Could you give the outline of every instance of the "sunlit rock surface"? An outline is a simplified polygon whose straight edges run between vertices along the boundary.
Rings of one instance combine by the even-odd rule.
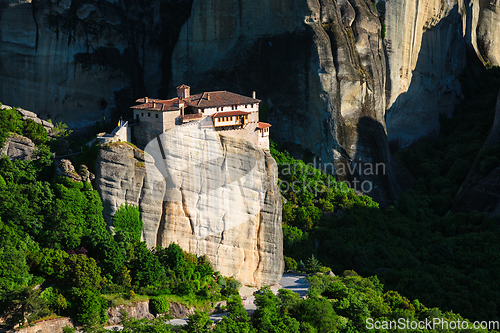
[[[216,269],[226,276],[234,276],[244,284],[255,286],[277,284],[283,271],[281,212],[281,196],[277,186],[277,165],[271,156],[247,141],[219,135],[212,128],[201,129],[197,123],[169,130],[157,140],[153,140],[145,149],[147,158],[144,164],[137,158],[138,150],[124,144],[114,145],[101,151],[97,171],[98,184],[108,222],[120,204],[126,201],[139,206],[143,214],[144,226],[143,238],[151,248],[156,245],[168,246],[170,242],[176,242],[185,250],[200,255],[207,254]]]

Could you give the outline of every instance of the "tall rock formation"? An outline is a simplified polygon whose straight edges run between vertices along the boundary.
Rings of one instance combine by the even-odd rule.
[[[466,29],[467,11],[462,1],[422,0],[424,1],[378,1],[386,23],[385,46],[387,57],[387,113],[386,117],[388,138],[400,147],[409,145],[417,139],[430,134],[437,134],[439,130],[439,117],[440,113],[450,116],[461,95],[461,88],[458,79],[466,63],[466,42],[463,37]]]
[[[125,201],[140,207],[144,223],[143,238],[151,248],[156,245],[168,246],[170,242],[177,242],[184,250],[201,255],[206,253],[216,270],[227,276],[234,276],[246,285],[260,286],[278,283],[283,269],[281,215],[281,197],[277,184],[277,165],[270,155],[244,140],[219,135],[212,129],[200,129],[198,123],[173,129],[162,135],[159,141],[153,140],[146,148],[146,154],[126,144],[113,144],[101,150],[97,166],[98,187],[103,199],[105,217],[110,224],[114,213]]]
[[[471,33],[473,34],[471,37],[475,50],[483,62],[498,66],[500,65],[500,37],[498,33],[500,26],[500,2],[496,1],[482,0],[472,0],[467,2],[470,8],[472,17],[471,22]]]

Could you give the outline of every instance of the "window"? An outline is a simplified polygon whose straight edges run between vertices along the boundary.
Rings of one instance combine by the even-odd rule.
[[[158,118],[158,114],[156,114],[156,118]]]
[[[150,113],[148,111],[148,117],[150,117]]]
[[[145,116],[144,115],[144,113],[141,113],[141,117]]]
[[[249,105],[245,104],[245,108],[248,108],[248,106]]]
[[[253,108],[253,104],[251,104],[251,108]]]

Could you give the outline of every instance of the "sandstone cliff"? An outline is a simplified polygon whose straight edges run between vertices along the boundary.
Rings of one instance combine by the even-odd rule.
[[[462,1],[422,0],[424,1],[384,1],[383,12],[387,31],[384,42],[387,56],[387,111],[386,120],[389,139],[399,146],[405,146],[428,134],[437,134],[439,130],[439,114],[443,113],[450,116],[461,95],[461,88],[458,79],[466,63],[466,40],[463,38],[467,22],[467,11]]]
[[[100,150],[96,170],[97,187],[103,202],[103,215],[108,224],[112,226],[112,218],[120,206],[126,202],[139,207],[143,221],[143,239],[147,240],[150,247],[155,246],[159,223],[162,212],[162,204],[165,191],[165,182],[161,174],[153,168],[146,175],[146,165],[154,163],[153,159],[142,151],[125,143],[113,143]]]
[[[6,138],[6,141],[4,145],[0,150],[0,156],[4,155],[8,156],[12,160],[19,160],[24,161],[31,160],[34,152],[36,148],[34,144],[30,139],[20,135],[13,134]]]
[[[471,41],[477,53],[483,62],[498,66],[500,63],[500,37],[498,33],[500,26],[500,3],[497,1],[477,0],[473,0],[468,2],[471,9],[472,18],[471,21]]]
[[[111,223],[114,212],[124,201],[139,206],[144,221],[143,238],[151,248],[156,245],[167,246],[171,242],[177,242],[184,250],[201,255],[206,253],[216,269],[226,276],[234,276],[244,284],[255,286],[277,284],[283,270],[281,216],[281,197],[277,184],[277,167],[273,158],[247,141],[221,136],[211,129],[201,129],[195,124],[174,129],[164,134],[159,143],[155,140],[148,145],[144,153],[126,144],[113,144],[101,150],[97,166],[98,188],[103,199],[104,211],[107,221]]]

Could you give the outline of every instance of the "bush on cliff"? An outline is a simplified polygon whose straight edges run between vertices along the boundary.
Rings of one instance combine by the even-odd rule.
[[[22,134],[22,130],[23,126],[22,117],[15,108],[0,108],[0,147],[1,148],[4,146],[5,140],[9,135],[11,133]],[[0,102],[0,107],[3,105]]]
[[[113,224],[115,233],[122,232],[129,236],[131,240],[136,241],[140,241],[142,233],[142,228],[143,224],[140,212],[138,206],[131,205],[126,202],[120,206],[113,218]]]

